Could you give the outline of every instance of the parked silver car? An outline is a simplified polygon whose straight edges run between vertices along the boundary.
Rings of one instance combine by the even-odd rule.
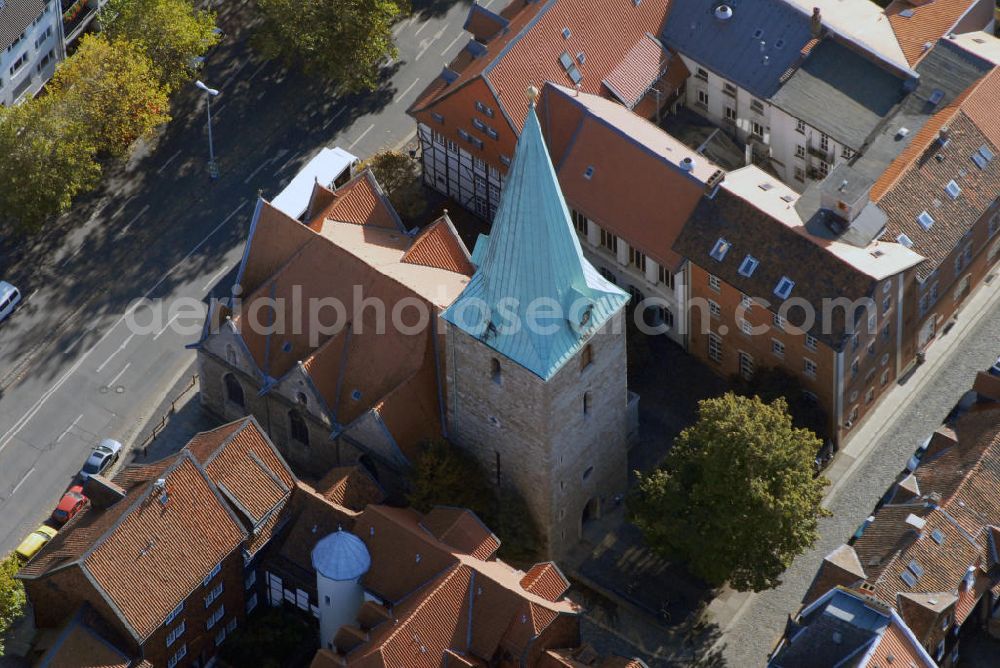
[[[0,322],[6,319],[15,309],[21,300],[21,293],[16,287],[9,283],[4,281],[0,281]]]
[[[81,479],[85,481],[92,475],[102,474],[119,459],[122,449],[122,444],[116,440],[110,439],[103,439],[94,449],[85,463],[79,474]]]

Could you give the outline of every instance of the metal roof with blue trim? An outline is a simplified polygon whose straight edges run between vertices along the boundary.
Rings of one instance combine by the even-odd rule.
[[[313,566],[319,574],[331,580],[342,581],[357,580],[369,570],[371,563],[371,558],[366,546],[361,539],[351,533],[338,528],[338,530],[320,540],[313,549],[311,556]]]
[[[531,88],[529,110],[504,187],[489,237],[478,239],[473,257],[477,270],[467,286],[442,316],[447,321],[547,381],[585,344],[592,335],[628,302],[628,295],[606,279],[585,259],[557,179],[535,111],[536,89]]]

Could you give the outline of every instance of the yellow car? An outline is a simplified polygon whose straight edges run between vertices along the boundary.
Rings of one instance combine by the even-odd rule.
[[[57,530],[47,525],[43,524],[25,538],[18,546],[14,552],[26,561],[34,557],[42,548],[44,545],[57,535]]]

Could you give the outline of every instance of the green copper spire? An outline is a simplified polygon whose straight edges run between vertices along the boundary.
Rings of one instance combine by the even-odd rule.
[[[504,186],[496,216],[484,250],[477,249],[477,270],[469,284],[443,315],[446,320],[547,381],[551,378],[594,332],[627,303],[628,295],[599,275],[583,254],[545,144],[535,110],[538,91],[531,87],[529,109]]]

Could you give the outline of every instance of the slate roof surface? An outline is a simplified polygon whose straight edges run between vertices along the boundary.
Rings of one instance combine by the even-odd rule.
[[[45,9],[46,0],[7,0],[0,5],[0,50],[5,50],[13,44],[19,37]]]
[[[907,60],[913,66],[926,52],[925,45],[936,41],[949,31],[977,0],[936,0],[924,4],[907,2],[906,0],[895,0],[886,7],[885,12]]]
[[[756,0],[752,2],[728,2],[733,10],[733,16],[724,22],[713,15],[718,0],[674,0],[670,5],[662,39],[667,46],[683,54],[717,75],[729,80],[760,98],[769,99],[780,89],[782,73],[798,61],[800,50],[812,39],[810,17],[794,6],[780,0]]]
[[[504,187],[483,258],[469,284],[442,316],[451,323],[545,380],[551,378],[574,353],[584,345],[590,334],[610,319],[629,299],[625,293],[602,277],[584,257],[543,138],[537,116],[532,108],[527,116]],[[541,299],[552,300],[563,309],[563,315],[539,319],[548,329],[528,326],[527,312]],[[512,317],[499,311],[502,300],[512,307],[509,311],[521,325],[517,328],[504,326]],[[576,319],[571,326],[568,315],[582,321],[578,332]],[[589,307],[590,316],[580,316]]]
[[[880,122],[887,117],[904,95],[902,79],[831,38],[826,38],[813,48],[808,56],[771,100],[794,117],[803,119],[827,135],[857,151]]]

